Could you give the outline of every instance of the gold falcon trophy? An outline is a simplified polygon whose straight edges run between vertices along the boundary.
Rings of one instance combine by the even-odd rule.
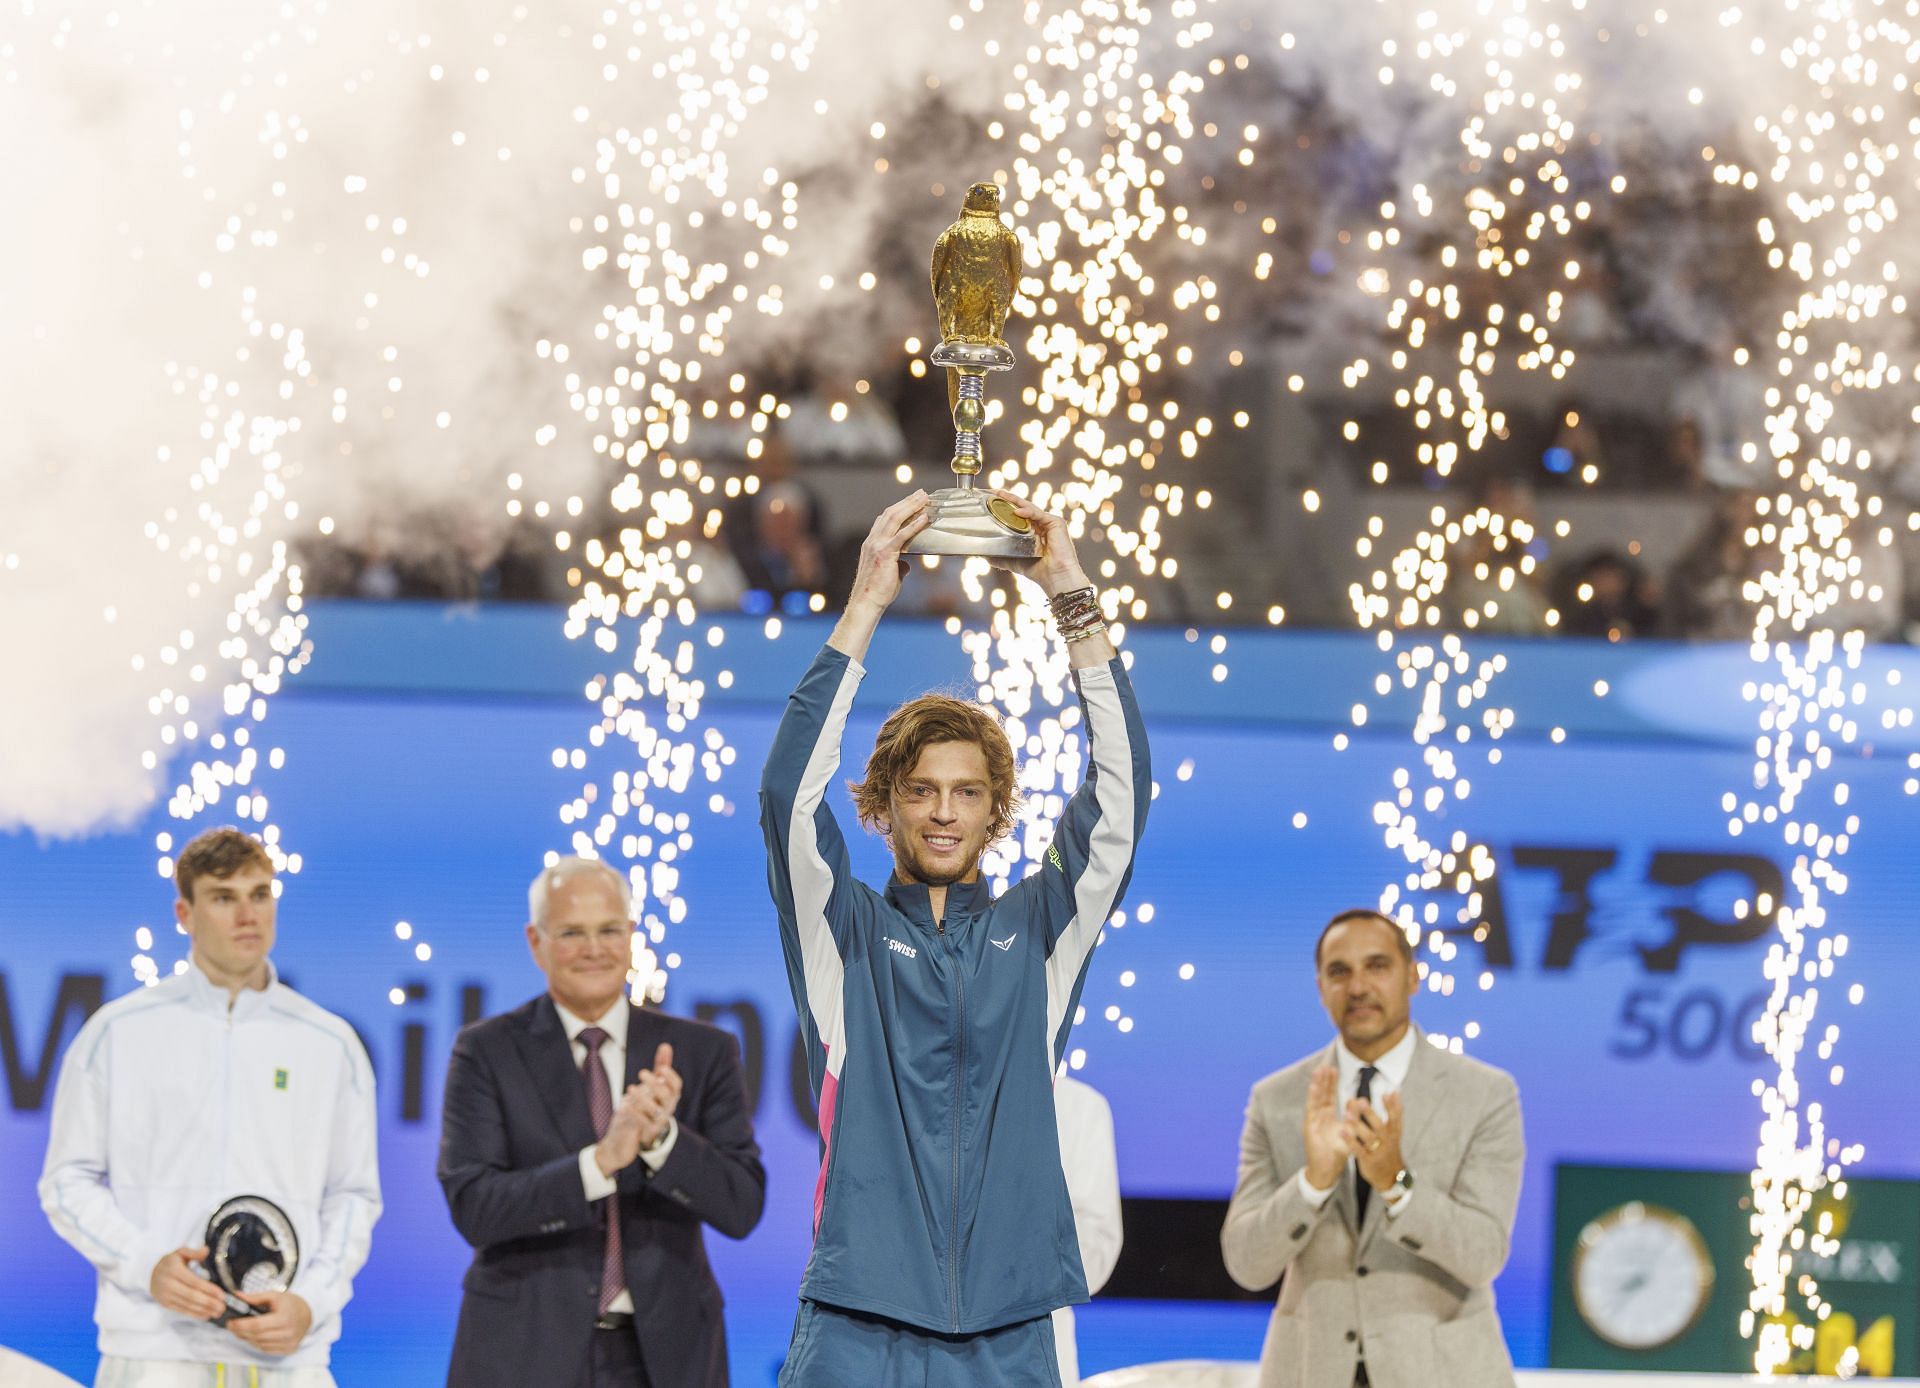
[[[906,552],[919,554],[1027,558],[1039,552],[1031,524],[1004,501],[974,487],[982,465],[981,431],[985,422],[985,374],[1012,368],[1016,358],[1002,337],[1019,275],[1021,252],[1017,234],[999,219],[1000,189],[993,183],[975,183],[969,188],[960,217],[937,238],[931,261],[931,280],[943,340],[930,356],[932,365],[947,368],[950,407],[956,432],[952,466],[956,485],[931,492],[932,518],[928,527],[906,545]]]

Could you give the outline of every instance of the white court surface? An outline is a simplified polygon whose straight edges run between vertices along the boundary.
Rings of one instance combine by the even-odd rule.
[[[1083,1388],[1257,1388],[1258,1374],[1256,1364],[1219,1361],[1171,1361],[1108,1371],[1083,1380]],[[1832,1383],[1835,1379],[1765,1378],[1749,1375],[1583,1372],[1575,1371],[1523,1370],[1517,1374],[1519,1388],[1736,1388],[1751,1384]],[[1886,1385],[1890,1388],[1920,1388],[1920,1380],[1864,1379],[1858,1381]]]

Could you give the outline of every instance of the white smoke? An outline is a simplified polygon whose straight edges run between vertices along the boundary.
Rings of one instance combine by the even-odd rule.
[[[343,540],[460,545],[482,556],[506,534],[509,494],[565,512],[568,497],[603,498],[611,478],[580,404],[616,265],[582,268],[613,200],[594,168],[596,142],[697,119],[697,96],[668,60],[736,24],[817,36],[804,64],[771,74],[766,98],[717,150],[738,190],[768,167],[800,183],[798,228],[757,280],[782,284],[785,312],[735,325],[728,369],[800,351],[852,373],[897,354],[899,326],[929,317],[922,271],[856,291],[876,243],[929,244],[968,180],[1005,170],[1012,151],[982,138],[1040,52],[1076,35],[1013,5],[743,2],[730,7],[433,0],[409,7],[309,2],[239,9],[215,0],[156,0],[154,4],[15,11],[0,34],[0,183],[10,194],[0,278],[0,439],[0,828],[66,835],[128,820],[149,805],[172,747],[156,740],[169,718],[190,742],[179,702],[212,727],[221,690],[270,653],[258,632],[239,645],[228,614],[271,567],[275,547],[326,529]],[[1425,5],[1273,6],[1222,0],[1208,42],[1181,52],[1150,25],[1138,40],[1161,69],[1242,53],[1279,85],[1207,76],[1210,119],[1283,143],[1305,93],[1376,153],[1375,183],[1411,184],[1459,154],[1434,93],[1379,86],[1383,45],[1414,41]],[[1568,43],[1591,45],[1589,109],[1643,130],[1739,110],[1739,65],[1712,61],[1713,25],[1679,17],[1664,26],[1561,9]],[[1215,279],[1248,285],[1247,236],[1215,238]],[[1359,193],[1339,188],[1311,218],[1326,227]],[[933,176],[951,189],[947,207],[928,201]],[[1247,294],[1232,311],[1257,314],[1262,296]],[[714,219],[717,246],[741,233]]]

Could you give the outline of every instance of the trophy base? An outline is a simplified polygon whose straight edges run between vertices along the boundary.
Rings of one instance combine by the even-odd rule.
[[[973,488],[949,487],[931,492],[932,522],[903,547],[906,554],[1000,558],[1034,558],[1038,553],[1038,542],[1028,523],[991,495]]]

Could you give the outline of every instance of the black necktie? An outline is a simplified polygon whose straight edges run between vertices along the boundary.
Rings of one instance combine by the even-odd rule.
[[[1361,1172],[1356,1161],[1354,1175],[1357,1224],[1364,1225],[1372,1188]],[[1358,1079],[1357,1098],[1370,1105],[1372,1083],[1378,1072],[1377,1067],[1368,1064],[1360,1069]]]

